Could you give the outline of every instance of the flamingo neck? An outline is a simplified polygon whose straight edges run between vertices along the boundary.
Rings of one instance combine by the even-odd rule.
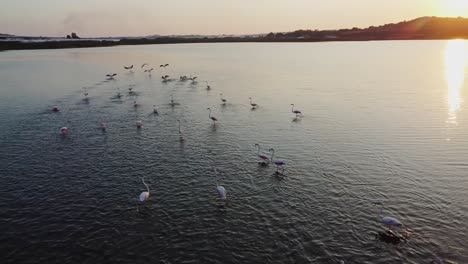
[[[148,194],[150,191],[149,186],[145,183],[144,179],[142,179],[143,184],[146,186]]]

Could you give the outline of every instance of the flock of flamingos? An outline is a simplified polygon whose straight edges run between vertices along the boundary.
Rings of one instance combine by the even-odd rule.
[[[397,232],[395,228],[400,228],[404,226],[399,220],[393,217],[383,215],[383,203],[374,203],[380,206],[380,210],[379,217],[381,221],[387,228],[384,232],[380,232],[375,236],[380,240],[388,243],[397,244],[406,241],[412,233],[406,228],[402,233]],[[259,159],[259,166],[266,166],[273,163],[276,167],[275,175],[284,176],[284,172],[286,164],[285,162],[274,158],[275,152],[273,148],[269,149],[268,154],[262,152],[259,144],[254,144],[257,149],[256,155]],[[160,77],[162,82],[168,82],[178,80],[183,82],[186,81],[197,82],[197,76],[180,76],[179,79],[172,78],[168,75],[164,75]],[[150,198],[150,190],[143,177],[142,181],[146,188],[139,196],[139,201],[143,203]],[[221,201],[227,200],[227,193],[225,187],[216,183],[216,190]],[[302,111],[294,109],[295,105],[291,104],[291,111],[294,115],[294,119],[297,120],[303,117]],[[154,68],[150,68],[149,64],[145,63],[140,66],[142,71],[146,73],[150,76]],[[218,119],[212,113],[211,108],[207,108],[209,121],[211,120],[215,126]],[[181,129],[180,120],[177,120],[178,124],[179,139],[184,142],[183,132]],[[116,80],[117,73],[106,74],[106,81]],[[69,131],[69,127],[62,127],[59,132],[63,136],[68,136]],[[248,98],[253,111],[260,106],[256,103],[254,103],[252,97]],[[83,89],[84,100],[89,100],[87,87]],[[143,125],[142,120],[137,120],[136,125],[137,129],[142,129]],[[169,106],[175,107],[177,104],[171,95]],[[129,73],[133,73],[134,65],[124,67]],[[220,93],[220,99],[222,104],[227,104],[227,99]],[[107,126],[105,122],[100,123],[101,128],[104,132]],[[132,84],[128,87],[130,95],[134,93]],[[158,115],[158,109],[153,104],[153,113]],[[53,107],[52,111],[57,113],[61,110],[57,107]],[[163,68],[169,67],[169,64],[162,64],[158,67]],[[211,86],[206,81],[206,89],[211,91]],[[139,107],[138,101],[134,101],[134,108]],[[123,96],[119,91],[116,96],[119,99]]]

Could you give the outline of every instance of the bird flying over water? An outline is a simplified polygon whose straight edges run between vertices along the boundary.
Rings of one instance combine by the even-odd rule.
[[[111,73],[113,74],[107,74],[106,76],[108,80],[110,80],[114,79],[115,75],[116,76],[118,75],[115,73]]]

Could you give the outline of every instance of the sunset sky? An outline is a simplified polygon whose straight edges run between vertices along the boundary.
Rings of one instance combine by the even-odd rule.
[[[0,0],[0,33],[23,35],[63,36],[73,31],[84,37],[109,36],[138,36],[156,34],[246,34],[290,31],[298,29],[331,29],[355,27],[365,27],[413,19],[422,16],[461,16],[468,17],[468,0],[300,0],[239,0],[233,1],[215,0],[88,0]]]

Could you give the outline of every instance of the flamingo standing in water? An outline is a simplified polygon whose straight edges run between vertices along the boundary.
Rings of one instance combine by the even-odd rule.
[[[224,97],[223,99],[223,95],[221,92],[220,97],[220,98],[223,104],[226,104],[227,101]]]
[[[144,191],[140,194],[139,198],[140,202],[144,202],[148,200],[150,196],[150,190],[147,184],[145,183],[144,178],[143,176],[141,179],[144,185],[146,186],[147,190],[148,191]]]
[[[209,109],[209,118],[213,121],[213,125],[214,123],[215,125],[217,120],[218,122],[217,118],[216,118],[213,116],[211,116],[211,108],[207,108],[208,111]]]
[[[269,148],[269,152],[273,153],[271,155],[271,162],[275,164],[277,167],[276,175],[277,174],[283,174],[281,173],[284,171],[284,167],[286,164],[284,161],[280,160],[274,160],[275,151],[272,147],[270,150]],[[280,173],[279,171],[280,167],[282,170],[282,172]]]
[[[292,110],[292,114],[293,113],[297,116],[295,117],[302,116],[303,116],[302,112],[298,110],[294,110],[294,106],[296,105],[292,104],[291,103],[292,108],[291,112]]]
[[[141,129],[143,125],[142,126],[142,121],[140,120],[138,120],[136,124],[138,129]]]
[[[134,108],[135,108],[139,107],[139,103],[138,105],[137,101],[134,101]]]
[[[107,125],[105,122],[101,122],[101,129],[104,131],[106,131]]]
[[[88,94],[88,88],[86,87],[81,88],[83,89],[83,94],[85,97],[84,101],[85,100],[88,100],[88,96],[89,92]]]
[[[215,177],[216,185],[216,189],[220,199],[222,200],[226,200],[227,198],[227,196],[226,191],[224,187],[218,184],[217,177],[217,173],[218,173],[215,167],[216,176]]]
[[[257,148],[257,156],[261,159],[263,160],[260,162],[259,163],[264,166],[268,165],[268,164],[270,160],[270,158],[266,155],[262,153],[260,153],[260,146],[259,144],[255,144],[255,145]]]
[[[155,105],[153,105],[153,113],[157,115],[159,115],[158,111]]]
[[[258,106],[258,104],[252,102],[252,98],[250,97],[249,96],[250,104],[252,107],[252,109],[256,109]]]

